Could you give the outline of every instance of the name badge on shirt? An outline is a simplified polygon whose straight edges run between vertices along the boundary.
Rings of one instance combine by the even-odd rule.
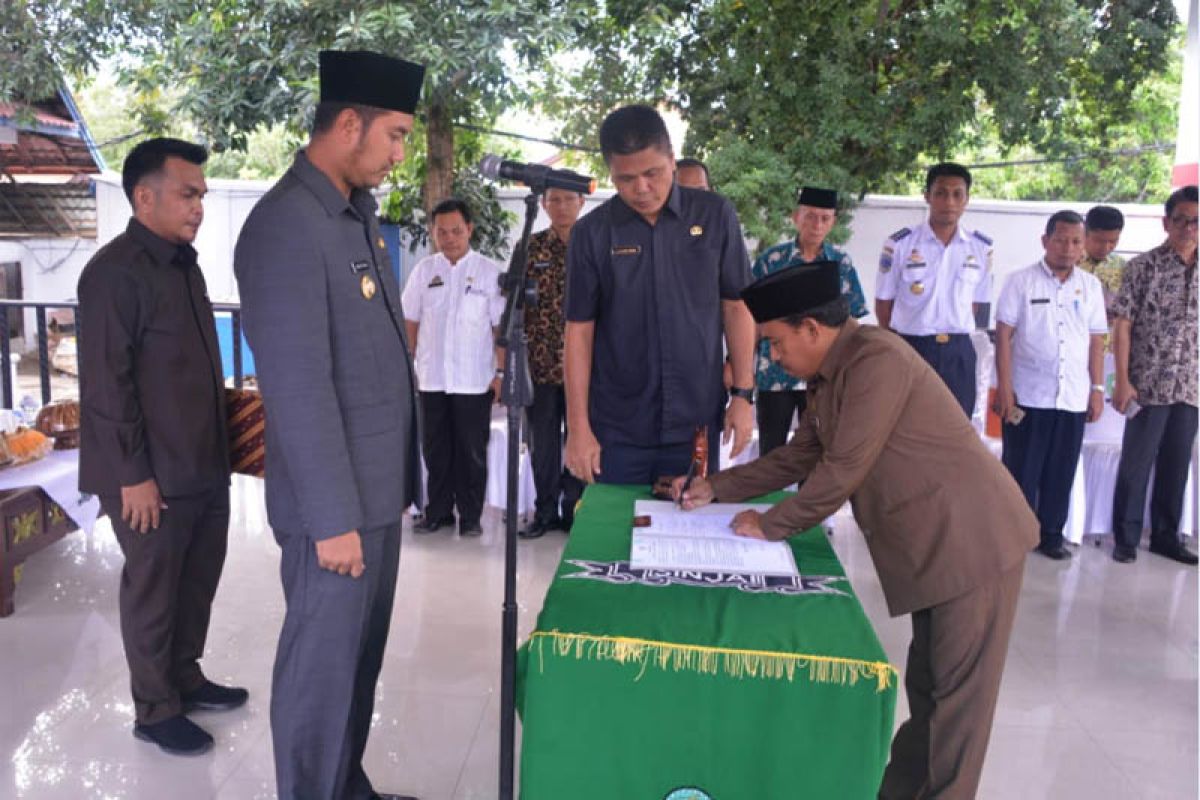
[[[1030,300],[1031,305],[1048,304],[1051,302],[1049,298],[1034,298]]]
[[[444,286],[444,282],[440,276],[435,275],[431,281],[427,286],[427,288],[436,288]]]
[[[350,262],[350,267],[352,274],[357,275],[370,269],[370,262],[365,260],[359,260]]]
[[[623,246],[619,245],[617,246],[613,246],[611,250],[611,255],[616,256],[639,255],[642,251],[641,245],[627,245]]]
[[[978,270],[980,268],[977,259],[972,255],[967,257],[964,265],[966,268]]]

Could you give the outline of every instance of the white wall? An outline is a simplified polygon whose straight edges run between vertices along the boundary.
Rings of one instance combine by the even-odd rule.
[[[237,301],[237,290],[232,266],[234,245],[242,224],[257,199],[269,189],[271,182],[211,179],[205,203],[205,219],[195,242],[213,301]],[[1042,254],[1040,239],[1047,218],[1057,210],[1071,209],[1084,213],[1093,203],[1073,203],[972,199],[962,223],[969,229],[978,229],[994,240],[996,277],[992,297],[997,297],[1004,275],[1036,261]],[[925,219],[926,207],[923,199],[870,194],[856,210],[846,248],[856,264],[870,307],[872,303],[879,251],[887,237],[900,228],[914,225]],[[1161,224],[1161,205],[1125,205],[1117,205],[1126,216],[1126,226],[1118,251],[1129,256],[1160,244],[1164,236]],[[110,172],[96,178],[99,243],[106,242],[124,230],[131,212],[120,186],[119,175]],[[503,206],[518,215],[509,240],[515,244],[523,221],[525,191],[519,188],[504,187],[498,192]],[[611,190],[588,196],[584,214],[612,195]],[[549,220],[541,210],[533,230],[547,228]],[[406,254],[403,259],[410,265],[425,253]],[[26,297],[40,296],[32,293],[27,282]],[[77,280],[77,272],[66,281]]]
[[[198,259],[208,287],[210,299],[216,302],[233,302],[237,300],[236,282],[233,271],[233,251],[240,228],[255,203],[271,187],[271,182],[209,179],[209,193],[204,200],[205,216],[194,244],[198,252]],[[95,178],[98,217],[97,238],[100,244],[104,244],[125,230],[132,211],[121,185],[120,174],[107,172]]]
[[[75,238],[0,240],[0,262],[19,262],[21,266],[22,287],[25,300],[55,301],[75,299],[78,278],[85,264],[97,248],[96,240]],[[24,311],[26,336],[24,342],[15,342],[14,347],[24,352],[36,347],[36,322],[34,309]]]

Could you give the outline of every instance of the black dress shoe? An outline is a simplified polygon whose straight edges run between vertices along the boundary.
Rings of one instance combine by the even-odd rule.
[[[213,745],[213,737],[186,717],[181,714],[163,721],[147,725],[139,724],[134,725],[133,734],[137,739],[155,744],[166,753],[174,755],[200,755],[210,750]]]
[[[1071,559],[1072,554],[1065,546],[1061,545],[1052,546],[1040,545],[1034,549],[1035,551],[1050,559],[1058,561]]]
[[[185,693],[181,693],[181,702],[184,713],[189,713],[196,710],[211,711],[222,711],[235,709],[245,704],[248,699],[248,691],[240,687],[226,687],[206,680],[202,686],[195,690]]]
[[[522,538],[529,539],[539,538],[549,531],[556,529],[561,525],[561,521],[557,519],[546,520],[542,519],[536,519],[526,528],[518,532],[518,536]]]
[[[372,795],[371,800],[419,800],[415,796],[384,793],[377,793]]]
[[[465,537],[479,537],[483,532],[480,523],[476,522],[474,523],[460,523],[459,528],[459,535]]]
[[[573,513],[569,515],[564,515],[561,517],[557,527],[565,533],[569,533],[573,525],[574,519]]]
[[[1137,554],[1135,549],[1118,545],[1114,547],[1112,555],[1114,561],[1121,563],[1131,563],[1136,561]]]
[[[455,521],[453,516],[444,517],[436,519],[425,516],[418,522],[414,523],[413,528],[414,533],[421,534],[428,534],[436,532],[444,527],[448,527],[453,525]]]
[[[1165,544],[1156,544],[1151,542],[1149,549],[1151,553],[1157,554],[1184,564],[1191,565],[1197,564],[1198,558],[1196,554],[1191,552],[1182,542],[1176,542]]]

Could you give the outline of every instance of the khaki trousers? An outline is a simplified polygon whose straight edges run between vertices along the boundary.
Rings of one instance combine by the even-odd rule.
[[[985,757],[1023,574],[1024,560],[990,583],[963,595],[912,614],[913,635],[904,676],[911,717],[897,730],[879,793],[880,800],[908,800],[934,798],[941,800],[968,800],[975,797]]]

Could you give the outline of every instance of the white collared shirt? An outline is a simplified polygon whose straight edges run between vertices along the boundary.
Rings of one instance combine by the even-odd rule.
[[[454,394],[481,394],[487,391],[496,371],[493,328],[499,324],[504,305],[498,282],[500,266],[471,249],[454,265],[440,252],[423,259],[413,268],[401,297],[405,319],[419,324],[415,365],[419,391],[438,391]]]
[[[973,303],[990,303],[993,246],[990,239],[978,232],[970,232],[960,226],[948,244],[944,245],[933,232],[926,221],[910,229],[901,229],[885,242],[880,258],[875,295],[877,299],[894,301],[890,325],[896,331],[904,335],[919,336],[942,334],[971,334],[976,328]]]
[[[1007,278],[999,298],[996,320],[1014,328],[1012,344],[1012,383],[1018,404],[1027,407],[1075,412],[1086,412],[1091,383],[1088,366],[1090,337],[1107,333],[1107,321],[1102,286],[1096,276],[1075,267],[1065,281],[1059,281],[1042,260],[1012,274]]]

